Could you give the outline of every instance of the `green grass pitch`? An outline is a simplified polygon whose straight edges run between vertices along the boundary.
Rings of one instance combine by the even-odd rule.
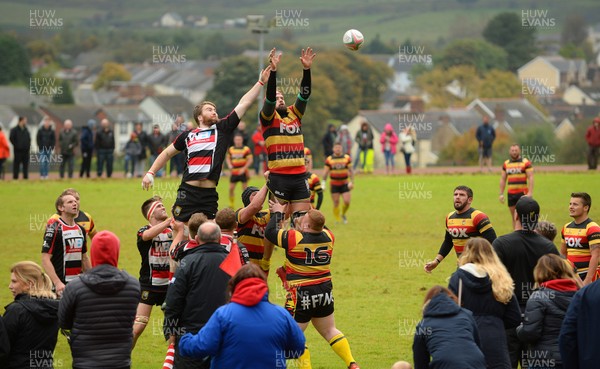
[[[361,366],[374,369],[385,369],[398,360],[412,361],[411,344],[415,326],[419,319],[424,291],[435,284],[446,285],[448,276],[455,270],[455,257],[451,255],[430,275],[423,272],[422,265],[435,256],[444,234],[444,217],[452,209],[452,189],[459,184],[469,185],[474,191],[473,206],[485,212],[490,218],[498,235],[510,232],[510,221],[507,207],[497,202],[499,174],[468,175],[357,176],[348,215],[349,224],[332,223],[332,209],[329,194],[325,194],[323,209],[336,239],[332,264],[337,327],[348,337],[355,357]],[[142,191],[139,179],[6,182],[0,185],[1,206],[4,218],[0,224],[3,246],[0,252],[0,277],[6,287],[0,290],[0,299],[5,306],[13,300],[8,289],[10,264],[23,260],[41,261],[40,253],[45,222],[53,212],[55,199],[64,188],[74,187],[81,192],[81,208],[92,214],[99,230],[111,230],[121,238],[120,267],[137,277],[141,258],[136,247],[136,232],[145,222],[140,210],[141,202],[153,195],[161,195],[169,208],[174,201],[179,180],[157,178],[153,191]],[[574,191],[587,191],[594,201],[600,201],[600,181],[596,173],[536,173],[534,197],[541,203],[541,218],[554,222],[559,227],[572,219],[568,216],[569,195]],[[162,336],[162,312],[155,307],[150,322],[132,354],[134,369],[160,368],[166,352],[166,345]],[[306,332],[314,369],[344,368],[342,362],[313,328],[309,327]],[[70,351],[64,337],[59,336],[55,357],[55,368],[71,367]],[[270,273],[270,301],[282,305],[285,296],[274,273]],[[220,204],[226,207],[228,180],[224,177],[219,186]],[[276,250],[272,264],[273,268],[281,264],[284,256],[282,250]],[[590,217],[599,221],[598,205],[593,203]],[[253,177],[251,184],[261,186],[261,178]],[[236,206],[241,206],[238,186]]]

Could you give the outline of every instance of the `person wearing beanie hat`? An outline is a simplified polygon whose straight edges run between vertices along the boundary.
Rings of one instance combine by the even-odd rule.
[[[256,265],[249,264],[242,267],[229,282],[228,289],[230,296],[230,302],[216,310],[202,329],[197,334],[187,333],[179,341],[179,350],[182,356],[197,357],[212,356],[211,368],[247,369],[250,362],[253,369],[286,368],[286,359],[298,358],[304,351],[305,339],[304,335],[289,313],[283,308],[268,302],[268,288],[266,277]],[[256,344],[256,337],[260,337],[260,344]]]
[[[591,208],[592,200],[590,194],[583,192],[576,192],[571,194],[569,205],[569,212],[573,220],[562,228],[561,235],[561,254],[574,264],[580,277],[583,281],[583,285],[587,285],[597,280],[600,275],[600,226],[589,217],[589,212]]]
[[[93,154],[94,146],[94,135],[93,131],[96,125],[96,121],[93,119],[89,119],[86,126],[82,127],[81,131],[80,140],[80,147],[82,159],[79,176],[81,179],[84,175],[88,178],[90,178],[91,162]]]
[[[138,281],[126,272],[117,268],[119,256],[120,242],[117,236],[109,231],[101,231],[93,238],[91,251],[93,268],[67,285],[59,305],[58,318],[59,327],[67,331],[73,360],[73,368],[131,368],[132,333],[134,318],[140,294],[140,286]]]
[[[588,160],[588,170],[596,170],[598,163],[598,157],[600,154],[600,117],[595,117],[592,124],[586,131],[585,137],[589,147],[587,158]]]
[[[535,232],[536,227],[539,219],[540,207],[536,200],[529,196],[522,196],[515,205],[515,232],[500,236],[493,241],[492,246],[514,281],[515,292],[521,311],[525,311],[529,297],[535,288],[535,282],[533,271],[540,257],[547,254],[560,255],[553,242]],[[516,368],[518,363],[527,359],[527,344],[520,342],[515,329],[511,328],[506,331],[509,353],[512,367]]]
[[[257,264],[268,275],[270,268],[270,261],[274,248],[273,244],[264,238],[264,234],[265,228],[270,219],[270,215],[268,211],[263,211],[263,205],[268,193],[268,189],[265,184],[260,190],[256,187],[250,186],[242,193],[242,200],[244,207],[237,210],[236,215],[238,224],[237,229],[238,242],[245,246],[249,254],[250,262]],[[264,176],[268,177],[268,171]]]

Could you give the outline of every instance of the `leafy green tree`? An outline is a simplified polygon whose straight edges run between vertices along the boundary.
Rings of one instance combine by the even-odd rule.
[[[368,54],[393,54],[396,50],[391,46],[387,44],[382,41],[379,33],[377,33],[373,39],[368,41],[362,49],[363,53]]]
[[[30,70],[30,62],[25,49],[17,40],[16,38],[8,34],[4,33],[0,35],[0,62],[0,85],[4,85],[14,83],[28,84],[31,75]]]
[[[501,48],[483,40],[467,39],[454,41],[444,48],[436,64],[446,68],[459,65],[469,65],[474,66],[478,74],[483,74],[492,69],[506,70],[507,66],[507,53]]]
[[[506,12],[497,15],[488,22],[483,32],[485,40],[504,49],[507,55],[508,69],[514,72],[520,67],[533,58],[536,52],[535,43],[535,27],[523,27],[521,17],[518,13]]]
[[[575,130],[572,133],[562,140],[558,148],[558,162],[566,164],[581,164],[586,163],[586,158],[588,145],[585,139],[585,133],[590,124],[590,121],[574,121]]]
[[[25,45],[28,55],[33,59],[40,59],[47,63],[54,63],[57,58],[57,52],[56,47],[52,43],[47,40],[37,39],[29,42]]]
[[[111,62],[104,63],[101,71],[96,79],[93,84],[93,88],[97,90],[98,89],[109,86],[111,82],[116,81],[129,81],[131,78],[131,74],[127,71],[123,65],[118,63]]]
[[[578,14],[573,14],[568,16],[563,24],[563,27],[561,33],[561,44],[564,46],[569,44],[573,44],[575,46],[581,46],[586,40],[588,35],[587,28],[587,23],[585,19],[582,15]]]
[[[534,165],[555,164],[557,160],[557,154],[558,144],[556,136],[552,125],[545,125],[543,126],[535,126],[531,128],[525,128],[515,132],[514,141],[521,147],[522,155],[530,160]]]

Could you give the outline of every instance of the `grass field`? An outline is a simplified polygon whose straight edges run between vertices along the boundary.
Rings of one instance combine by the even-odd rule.
[[[409,176],[357,176],[348,225],[328,223],[336,236],[336,244],[332,265],[337,325],[348,337],[355,357],[363,368],[388,369],[394,361],[401,359],[412,361],[411,345],[414,328],[420,317],[420,309],[425,290],[435,284],[447,284],[446,279],[455,268],[455,257],[451,256],[430,275],[423,272],[422,265],[436,254],[444,233],[444,217],[452,208],[452,190],[456,185],[464,184],[473,188],[475,194],[473,206],[487,213],[499,235],[510,232],[510,221],[506,207],[497,202],[499,175]],[[0,280],[8,285],[10,264],[22,260],[33,260],[39,263],[45,221],[52,213],[55,199],[63,189],[72,186],[78,189],[82,196],[82,209],[93,214],[98,229],[114,231],[123,242],[119,265],[137,278],[140,260],[136,245],[136,230],[146,223],[139,209],[142,202],[153,194],[162,196],[166,206],[172,205],[179,182],[175,180],[157,179],[153,192],[142,192],[139,180],[127,179],[97,180],[7,182],[0,185],[0,201],[5,218],[0,224],[0,232],[3,236],[3,246],[0,252]],[[587,191],[596,202],[600,200],[600,181],[596,173],[537,173],[536,177],[535,198],[541,203],[541,218],[554,222],[559,226],[570,221],[567,210],[570,192]],[[160,369],[166,349],[161,330],[162,314],[156,307],[150,322],[133,353],[133,369]],[[343,364],[313,328],[309,327],[306,333],[315,369],[344,368]],[[55,354],[55,367],[71,368],[70,352],[65,340],[61,335]],[[271,302],[282,304],[284,295],[274,273],[269,277]],[[219,185],[221,204],[227,204],[227,180]],[[0,300],[5,306],[13,299],[5,286],[0,291]],[[327,217],[332,214],[330,197],[326,194],[323,209]],[[279,265],[284,255],[280,250],[274,254],[273,266]],[[592,205],[591,219],[600,219],[597,205]],[[257,177],[252,180],[254,185],[261,185]]]

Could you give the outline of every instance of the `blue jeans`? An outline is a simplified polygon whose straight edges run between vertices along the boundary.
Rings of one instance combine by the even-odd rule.
[[[411,166],[411,157],[412,153],[404,153],[404,157],[406,166],[409,167]]]
[[[97,173],[98,177],[101,177],[103,172],[104,166],[106,164],[107,177],[109,178],[112,176],[114,155],[113,155],[114,149],[97,149]]]
[[[43,148],[39,151],[38,155],[38,159],[40,164],[40,176],[45,177],[47,177],[49,172],[50,157],[52,150],[51,150]]]
[[[366,158],[367,150],[363,150],[360,148],[358,148],[356,154],[355,159],[353,165],[353,169],[355,169],[360,165],[361,168],[363,168],[366,161]]]
[[[391,166],[393,169],[395,166],[395,155],[390,151],[392,150],[384,150],[385,162],[386,167]]]
[[[125,161],[124,168],[125,174],[131,174],[132,177],[134,174],[134,170],[136,163],[137,156],[131,155],[125,155]]]

